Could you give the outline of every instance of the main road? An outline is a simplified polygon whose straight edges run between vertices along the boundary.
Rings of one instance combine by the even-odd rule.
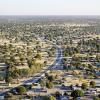
[[[44,77],[45,76],[45,72],[46,74],[47,72],[56,68],[61,64],[62,54],[62,50],[60,46],[56,45],[55,45],[50,41],[52,44],[52,45],[56,47],[56,51],[55,60],[53,64],[48,66],[45,66],[45,70],[44,68],[40,73],[37,74],[39,75],[35,75],[30,79],[23,81],[20,85],[26,84],[30,84],[38,82],[38,80]],[[0,95],[6,95],[4,94],[8,91],[6,91],[2,93],[0,93]],[[14,86],[13,88],[15,88]],[[11,90],[7,90],[9,91]]]
[[[44,77],[45,73],[47,73],[47,72],[56,68],[61,64],[62,55],[62,51],[61,47],[60,47],[56,45],[55,44],[56,50],[56,56],[55,60],[53,64],[49,66],[46,66],[45,69],[44,69],[37,75],[36,75],[31,79],[24,81],[23,84],[30,84],[35,83],[40,79]]]
[[[56,49],[56,53],[54,54],[56,54],[54,63],[51,65],[45,67],[45,69],[44,69],[37,75],[36,75],[31,79],[24,81],[23,85],[24,84],[31,83],[29,84],[35,83],[40,79],[45,76],[45,72],[46,74],[47,72],[56,68],[59,67],[60,63],[61,64],[62,55],[62,51],[61,47],[53,43],[52,41],[46,40],[48,42],[53,45]],[[34,33],[32,33],[34,36],[38,38],[38,40],[43,41],[44,41],[44,39],[38,35]]]

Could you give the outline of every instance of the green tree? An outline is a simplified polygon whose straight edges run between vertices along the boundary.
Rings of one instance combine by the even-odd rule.
[[[73,100],[76,100],[77,97],[81,97],[84,96],[83,92],[80,90],[73,90],[71,94],[71,95],[73,98]]]
[[[51,82],[55,79],[54,78],[53,76],[49,76],[47,77],[50,82]]]
[[[17,87],[17,89],[18,93],[22,95],[23,94],[26,92],[26,88],[24,86],[21,86]]]
[[[1,75],[0,77],[0,81],[4,80],[4,79]]]
[[[86,90],[88,86],[87,83],[83,83],[81,87],[83,90]]]
[[[6,100],[15,100],[14,95],[13,94],[8,92],[7,94],[6,92],[5,99]]]
[[[29,70],[27,69],[20,69],[19,71],[19,75],[22,76],[26,76],[27,77],[29,73]]]
[[[90,85],[93,89],[96,85],[95,81],[91,81],[90,84]]]
[[[8,76],[6,76],[5,80],[7,84],[8,82],[8,84],[12,82],[13,78],[12,80],[12,77]]]
[[[38,53],[35,57],[35,58],[40,59],[41,59],[41,54]]]
[[[51,82],[46,82],[46,87],[48,88],[52,88],[53,87],[53,83]]]
[[[98,96],[100,99],[100,94]]]
[[[57,96],[55,97],[60,97],[61,95],[62,94],[58,91],[56,91],[55,95]]]
[[[98,55],[96,55],[96,59],[98,63],[100,60],[100,56]]]
[[[55,100],[57,99],[53,96],[45,96],[44,95],[43,100]]]
[[[55,100],[57,99],[53,96],[49,96],[48,99],[49,100]]]
[[[41,86],[45,86],[45,83],[43,79],[40,79],[39,82]]]
[[[98,97],[93,97],[93,100],[100,100],[100,98]]]
[[[47,61],[44,61],[44,66],[46,66],[47,65]]]

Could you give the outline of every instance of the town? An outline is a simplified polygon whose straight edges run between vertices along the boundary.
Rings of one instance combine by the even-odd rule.
[[[48,16],[40,16],[42,17],[36,16],[0,16],[0,100],[100,100],[100,18],[97,16],[87,16],[83,17],[75,16],[61,16],[63,17],[55,16],[50,17]]]

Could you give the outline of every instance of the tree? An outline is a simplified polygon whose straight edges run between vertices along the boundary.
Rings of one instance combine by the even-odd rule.
[[[45,96],[44,95],[43,100],[55,100],[57,99],[53,96]]]
[[[47,77],[50,82],[51,82],[55,79],[54,78],[53,76],[49,76]]]
[[[23,94],[26,92],[26,88],[24,86],[21,86],[17,87],[17,89],[18,93],[22,95]]]
[[[76,100],[77,97],[82,97],[84,95],[82,91],[80,90],[73,90],[71,94],[71,95],[73,98],[73,100]]]
[[[49,96],[48,99],[49,100],[55,100],[57,99],[53,96]]]
[[[1,75],[0,77],[0,81],[4,80],[4,79]]]
[[[12,82],[12,77],[8,76],[6,76],[5,80],[7,84],[8,82],[8,84]]]
[[[98,96],[100,99],[100,94]]]
[[[45,86],[45,83],[43,79],[40,79],[39,82],[41,86]]]
[[[70,43],[72,46],[73,42],[73,41],[74,40],[70,39]]]
[[[87,83],[83,83],[81,87],[83,90],[86,90],[88,86]]]
[[[93,89],[96,85],[95,81],[91,81],[90,84],[90,85]]]
[[[94,97],[93,100],[100,100],[100,98],[98,97]]]
[[[38,53],[35,57],[35,58],[40,59],[41,59],[41,54]]]
[[[92,72],[94,70],[93,65],[89,64],[88,63],[88,67]]]
[[[14,95],[11,93],[9,92],[5,94],[5,100],[15,100]]]
[[[16,68],[13,72],[13,78],[14,76],[17,80],[17,84],[19,82],[18,77],[19,79],[19,70],[17,69]]]
[[[20,69],[19,71],[19,75],[22,76],[28,76],[29,72],[29,70],[27,69]]]
[[[73,89],[73,85],[71,85],[69,86],[72,91]]]
[[[55,93],[56,97],[60,98],[61,94],[59,91],[55,91],[57,92]]]
[[[46,87],[48,88],[52,88],[53,87],[53,83],[51,82],[46,82]]]
[[[44,66],[46,66],[47,62],[48,61],[44,61]]]
[[[67,96],[68,96],[68,93],[67,92],[63,92],[65,93],[62,95]]]
[[[100,60],[100,56],[98,55],[96,55],[96,61],[99,62]]]

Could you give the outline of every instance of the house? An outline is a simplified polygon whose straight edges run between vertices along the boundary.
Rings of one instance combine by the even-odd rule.
[[[0,76],[5,77],[7,66],[5,63],[0,63]]]
[[[69,100],[69,97],[67,96],[63,96],[62,95],[61,100]]]
[[[0,95],[0,100],[4,100],[4,96]]]
[[[96,65],[99,69],[100,66],[100,63],[98,63],[100,62],[96,63]]]

